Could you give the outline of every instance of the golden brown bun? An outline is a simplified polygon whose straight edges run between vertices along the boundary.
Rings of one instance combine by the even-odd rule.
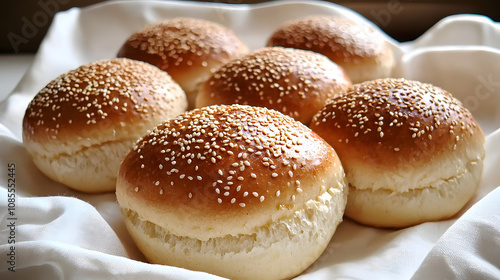
[[[23,139],[25,147],[39,169],[49,177],[74,189],[86,192],[114,191],[119,163],[128,152],[139,137],[165,119],[173,117],[185,111],[187,104],[186,96],[178,84],[173,81],[167,73],[147,63],[126,59],[98,60],[61,75],[52,81],[37,94],[27,108],[23,122]]]
[[[346,215],[363,224],[384,227],[405,227],[428,221],[433,221],[447,218],[458,212],[474,194],[482,173],[484,153],[484,135],[478,124],[468,110],[448,92],[432,85],[403,79],[380,79],[359,84],[339,96],[333,98],[314,118],[310,127],[334,147],[342,161],[350,187],[349,199],[346,211]]]
[[[348,19],[334,16],[321,16],[310,16],[290,21],[284,24],[273,33],[268,40],[267,46],[278,46],[308,50],[323,54],[342,67],[350,78],[353,84],[373,79],[390,77],[394,63],[393,52],[390,45],[379,31],[370,26],[362,25]]]
[[[342,68],[337,65],[323,55],[313,52],[288,48],[270,47],[257,50],[241,58],[229,62],[218,69],[205,83],[196,100],[196,108],[218,104],[240,104],[271,108],[290,116],[307,125],[315,114],[323,107],[327,99],[352,85]]]
[[[193,108],[196,96],[202,83],[210,76],[211,72],[229,60],[242,56],[248,52],[247,46],[229,29],[221,25],[205,20],[190,18],[174,18],[151,24],[131,35],[122,46],[117,55],[119,57],[125,57],[150,63],[169,73],[172,77],[184,90],[188,96],[189,108]]]
[[[233,279],[282,279],[299,274],[320,256],[342,218],[348,189],[344,184],[344,173],[339,160],[331,146],[302,124],[274,110],[240,105],[216,105],[193,110],[158,126],[140,140],[122,162],[118,176],[116,194],[128,229],[139,248],[151,262],[204,271]]]

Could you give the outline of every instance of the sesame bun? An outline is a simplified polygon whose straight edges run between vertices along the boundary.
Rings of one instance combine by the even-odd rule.
[[[226,62],[247,53],[248,48],[232,31],[225,27],[216,23],[204,20],[191,18],[174,18],[151,24],[131,35],[122,46],[117,55],[119,57],[125,57],[150,63],[169,73],[174,80],[178,82],[188,96],[189,108],[193,108],[196,96],[202,83],[210,76],[211,72]]]
[[[342,95],[333,98],[314,118],[310,127],[328,142],[337,152],[343,164],[350,187],[346,216],[366,225],[382,227],[405,227],[429,221],[434,221],[448,218],[457,213],[473,196],[480,180],[483,168],[484,150],[484,134],[470,112],[448,92],[432,85],[403,79],[381,79],[356,85]]]
[[[97,192],[114,191],[116,182],[116,176],[120,163],[138,138],[164,120],[184,112],[187,106],[186,96],[180,87],[166,73],[147,63],[125,59],[111,59],[87,64],[66,73],[53,80],[36,95],[27,108],[23,121],[23,137],[24,145],[39,169],[49,177],[74,189],[85,192]]]
[[[342,166],[333,149],[307,127],[274,110],[242,105],[216,105],[193,110],[158,126],[140,140],[122,162],[118,176],[116,193],[127,228],[139,248],[151,262],[202,271],[234,279],[284,279],[299,274],[315,261],[322,253],[342,219],[347,195]]]
[[[348,19],[332,16],[310,16],[287,22],[277,29],[269,38],[267,44],[269,46],[280,46],[308,50],[320,53],[325,55],[344,69],[353,83],[357,83],[374,79],[390,77],[394,63],[394,55],[391,47],[384,37],[382,33],[371,26],[359,24]]]
[[[205,83],[196,100],[196,107],[200,107],[218,104],[243,104],[271,108],[290,116],[307,125],[311,120],[314,114],[322,108],[328,98],[351,86],[351,82],[344,72],[343,69],[323,55],[309,51],[288,48],[270,47],[257,50],[239,59],[235,59],[219,68]]]

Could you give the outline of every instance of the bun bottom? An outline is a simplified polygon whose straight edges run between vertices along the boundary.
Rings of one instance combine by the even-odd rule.
[[[61,153],[57,153],[49,157],[33,152],[32,155],[34,163],[46,176],[55,181],[63,184],[71,188],[82,192],[91,193],[97,193],[110,192],[115,191],[117,175],[121,161],[130,150],[136,139],[129,139],[88,147],[84,147],[78,151],[71,154],[66,154],[62,148]]]
[[[467,162],[465,171],[451,178],[441,178],[436,180],[433,184],[403,192],[395,192],[383,188],[375,190],[369,189],[358,189],[354,186],[350,185],[349,195],[345,213],[346,216],[362,224],[376,227],[399,228],[415,225],[426,222],[447,219],[458,213],[474,195],[481,178],[483,167],[483,160],[475,160]]]
[[[209,79],[212,73],[213,72],[208,69],[202,68],[204,69],[193,69],[188,72],[188,74],[172,73],[173,70],[170,70],[170,73],[175,74],[171,77],[174,77],[184,91],[187,97],[187,104],[188,102],[187,110],[191,110],[196,108],[196,100],[199,93],[203,87],[204,83]]]
[[[121,209],[126,226],[136,244],[150,262],[160,264],[170,265],[205,272],[232,279],[284,279],[292,277],[301,273],[315,261],[322,254],[342,219],[346,203],[348,188],[344,186],[335,186],[322,194],[316,200],[307,202],[305,208],[294,212],[294,216],[258,228],[255,233],[235,236],[230,235],[206,240],[190,237],[173,235],[167,230],[147,221],[142,221],[136,212],[129,209]]]
[[[338,62],[338,63],[344,70],[350,78],[353,84],[355,84],[376,79],[392,77],[392,73],[394,66],[394,58],[392,52],[388,50],[382,56],[370,59],[366,59],[362,61],[350,63],[346,63]]]

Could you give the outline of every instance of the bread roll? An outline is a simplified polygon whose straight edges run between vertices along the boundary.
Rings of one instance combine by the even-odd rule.
[[[139,248],[150,262],[170,265],[207,272],[232,279],[285,279],[299,274],[315,261],[324,250],[342,218],[347,195],[342,167],[333,149],[307,127],[276,111],[256,107],[237,105],[216,105],[193,110],[158,126],[140,140],[122,162],[118,176],[116,193],[127,228]]]
[[[23,121],[23,140],[26,148],[38,168],[50,178],[77,190],[91,193],[115,190],[116,178],[120,162],[132,147],[135,141],[147,131],[166,119],[173,117],[185,111],[187,104],[186,96],[178,84],[173,81],[167,73],[147,63],[125,59],[114,59],[99,61],[87,64],[59,76],[43,88],[34,98],[27,108]]]
[[[484,134],[471,113],[456,99],[449,93],[442,89],[432,85],[404,79],[382,79],[358,84],[341,95],[333,98],[314,118],[310,127],[333,146],[342,161],[350,188],[348,203],[346,209],[346,216],[366,225],[381,227],[405,227],[429,221],[434,221],[448,218],[457,213],[474,195],[482,174],[484,155]]]
[[[271,108],[290,116],[307,125],[315,114],[322,108],[328,98],[351,86],[351,81],[340,67],[324,56],[313,52],[281,47],[270,47],[257,50],[241,58],[229,62],[218,69],[205,83],[196,101],[196,107],[200,107],[218,104],[240,104]]]
[[[336,16],[321,16],[317,15],[293,20],[285,23],[276,30],[269,38],[267,44],[269,46],[278,46],[309,50],[323,54],[342,67],[350,78],[353,84],[375,79],[391,77],[392,69],[394,65],[394,55],[391,47],[384,37],[382,33],[371,26],[359,24],[349,19],[343,18]]]
[[[209,77],[212,71],[228,61],[247,53],[249,48],[229,29],[216,23],[204,20],[191,18],[173,18],[151,24],[131,35],[122,46],[117,55],[119,57],[125,57],[150,63],[169,73],[172,77],[184,90],[188,96],[189,108],[193,108],[196,96],[202,83]]]

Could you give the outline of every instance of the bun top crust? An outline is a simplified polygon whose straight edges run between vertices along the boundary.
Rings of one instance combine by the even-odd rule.
[[[383,56],[391,49],[379,31],[370,26],[358,24],[351,20],[339,17],[331,16],[311,16],[303,18],[290,21],[284,24],[280,27],[272,34],[267,43],[268,46],[281,46],[309,50],[324,54],[333,61],[340,64],[356,62]]]
[[[118,52],[117,56],[140,60],[150,63],[167,72],[184,88],[191,78],[190,72],[194,71],[209,70],[233,58],[238,57],[248,52],[246,45],[229,29],[216,23],[204,20],[191,18],[174,18],[151,24],[131,35]]]
[[[306,202],[319,196],[332,186],[324,182],[335,177],[339,183],[343,178],[343,170],[333,149],[306,126],[276,111],[263,108],[239,105],[217,105],[193,110],[158,126],[140,140],[123,161],[119,172],[117,186],[117,198],[122,208],[135,210],[143,218],[183,236],[210,237],[251,233],[258,227],[286,216],[305,207]]]
[[[360,162],[369,167],[390,170],[409,165],[419,168],[434,157],[446,157],[453,153],[464,150],[480,151],[484,141],[484,135],[471,113],[456,99],[448,92],[438,87],[424,83],[402,79],[380,79],[355,85],[341,95],[331,99],[319,113],[315,115],[310,127],[334,147],[343,163]]]
[[[178,84],[174,82],[167,73],[147,63],[126,59],[111,59],[98,61],[84,65],[59,76],[44,87],[34,98],[28,106],[23,121],[23,137],[25,141],[50,142],[57,140],[61,142],[85,139],[102,139],[101,133],[109,133],[119,126],[126,131],[125,127],[142,124],[147,124],[156,117],[170,111],[179,111],[179,107],[185,109],[187,105],[186,96]]]
[[[232,60],[219,68],[205,83],[198,97],[196,107],[218,104],[242,104],[269,108],[277,110],[307,125],[311,120],[314,114],[324,105],[326,100],[341,91],[348,88],[352,85],[350,80],[341,67],[334,63],[325,56],[314,52],[288,48],[276,47],[270,47],[257,50],[239,59]]]

